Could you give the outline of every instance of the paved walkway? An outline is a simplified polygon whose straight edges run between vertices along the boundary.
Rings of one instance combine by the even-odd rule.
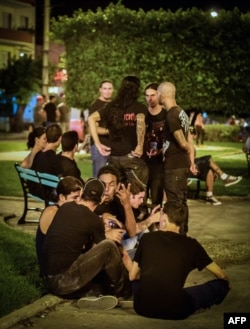
[[[8,328],[17,329],[28,327],[43,329],[48,328],[58,329],[67,328],[98,328],[102,329],[107,328],[111,329],[116,328],[126,329],[130,327],[149,329],[154,328],[172,328],[177,329],[182,328],[191,329],[223,329],[223,316],[225,312],[250,312],[250,277],[249,273],[250,267],[250,222],[249,218],[250,208],[250,198],[228,198],[224,197],[222,206],[215,206],[207,205],[201,200],[189,200],[190,214],[190,227],[189,234],[199,240],[206,248],[208,252],[227,272],[231,280],[232,289],[223,303],[199,314],[194,315],[183,321],[157,320],[144,318],[135,314],[132,307],[132,302],[126,302],[119,308],[104,312],[88,312],[77,308],[74,301],[64,301],[54,296],[48,295],[37,301],[0,319],[0,329]],[[0,220],[9,215],[13,214],[17,216],[9,220],[9,225],[14,228],[34,235],[37,225],[16,225],[17,221],[22,212],[22,199],[0,197]],[[193,271],[188,278],[187,285],[198,284],[213,278],[210,273]]]

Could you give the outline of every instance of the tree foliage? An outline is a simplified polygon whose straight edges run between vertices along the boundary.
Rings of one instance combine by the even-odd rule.
[[[23,105],[27,103],[30,98],[31,94],[36,92],[40,92],[42,83],[41,79],[42,71],[42,64],[41,60],[35,61],[29,56],[25,56],[19,59],[13,58],[9,60],[6,68],[1,70],[0,75],[0,87],[4,92],[7,97],[15,96],[19,104]]]
[[[241,114],[250,113],[250,106],[248,100],[248,92],[250,85],[250,13],[243,14],[236,8],[232,11],[221,10],[217,18],[212,18],[209,12],[204,12],[195,8],[184,11],[180,9],[175,13],[161,9],[157,11],[153,10],[145,12],[141,9],[137,11],[126,8],[119,3],[115,5],[111,3],[108,7],[103,10],[99,7],[96,12],[91,11],[83,12],[81,9],[75,12],[72,18],[64,16],[52,21],[52,34],[53,38],[62,40],[65,44],[68,79],[66,86],[67,99],[70,104],[85,109],[97,95],[98,87],[101,80],[108,78],[114,82],[115,87],[118,87],[123,77],[132,74],[137,75],[141,80],[144,87],[148,82],[169,80],[176,84],[178,102],[184,109],[191,109],[198,108],[205,111],[211,111],[218,110],[230,113]]]

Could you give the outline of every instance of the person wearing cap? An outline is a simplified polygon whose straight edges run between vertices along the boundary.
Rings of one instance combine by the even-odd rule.
[[[128,284],[128,274],[123,264],[121,255],[115,243],[105,238],[104,225],[98,216],[93,212],[96,207],[102,200],[104,192],[104,184],[97,178],[91,178],[87,180],[83,189],[82,199],[79,203],[73,202],[69,202],[62,205],[58,210],[48,230],[44,240],[41,267],[44,274],[44,280],[47,290],[51,293],[58,296],[76,298],[81,296],[88,291],[90,282],[102,271],[104,271],[114,287],[114,291],[117,296],[123,295],[124,291]],[[104,301],[112,304],[111,308],[117,305],[117,299],[109,295],[108,300],[104,298],[97,299],[97,304]],[[87,307],[85,304],[93,302],[93,307],[96,300],[91,300],[81,299],[77,302],[79,306]],[[89,244],[93,247],[88,248]]]
[[[132,177],[138,179],[146,186],[148,178],[148,170],[147,166],[142,158],[145,132],[145,116],[148,108],[143,104],[137,101],[140,93],[140,79],[135,76],[126,76],[122,81],[116,97],[101,110],[93,112],[88,118],[88,122],[91,135],[97,148],[102,155],[106,156],[110,156],[109,164],[116,166],[120,171],[123,183]],[[103,133],[108,133],[110,138],[110,147],[103,144],[100,141],[97,130],[97,124],[102,120],[106,122],[106,128],[103,128]]]
[[[45,113],[43,109],[44,103],[44,98],[40,95],[39,94],[36,98],[36,104],[33,110],[33,123],[35,128],[41,126],[42,126],[45,121]]]

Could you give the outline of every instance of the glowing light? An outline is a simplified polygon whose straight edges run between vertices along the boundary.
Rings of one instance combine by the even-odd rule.
[[[217,17],[218,15],[219,14],[215,11],[213,11],[209,14],[213,17]]]

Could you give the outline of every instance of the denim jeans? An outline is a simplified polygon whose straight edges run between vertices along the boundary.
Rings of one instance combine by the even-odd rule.
[[[189,168],[179,168],[177,169],[164,169],[164,188],[166,193],[167,201],[167,202],[176,203],[182,204],[186,209],[186,215],[184,227],[181,227],[180,232],[183,233],[187,233],[188,231],[188,217],[187,194],[187,180],[189,173]]]
[[[219,304],[223,301],[229,291],[229,285],[228,281],[220,279],[214,279],[203,284],[195,286],[184,288],[185,292],[189,294],[192,298],[194,303],[194,312],[198,311],[199,309],[203,309],[210,308],[212,305]]]
[[[97,177],[99,169],[102,167],[108,162],[109,156],[105,156],[101,155],[99,151],[95,145],[93,144],[90,149],[91,153],[92,163],[92,171],[93,177]]]
[[[104,240],[85,253],[80,255],[65,272],[57,275],[48,275],[44,276],[45,286],[48,291],[54,295],[63,296],[71,294],[80,290],[85,286],[103,270],[107,275],[109,279],[114,286],[114,290],[117,295],[122,295],[124,290],[128,287],[129,284],[127,271],[123,265],[120,253],[114,242],[109,240]]]
[[[123,183],[127,181],[125,180],[137,179],[141,182],[146,186],[147,185],[148,177],[148,168],[145,162],[141,158],[133,157],[132,155],[128,154],[127,155],[121,156],[110,156],[109,164],[114,166],[117,167],[120,172],[121,176],[121,180]]]

